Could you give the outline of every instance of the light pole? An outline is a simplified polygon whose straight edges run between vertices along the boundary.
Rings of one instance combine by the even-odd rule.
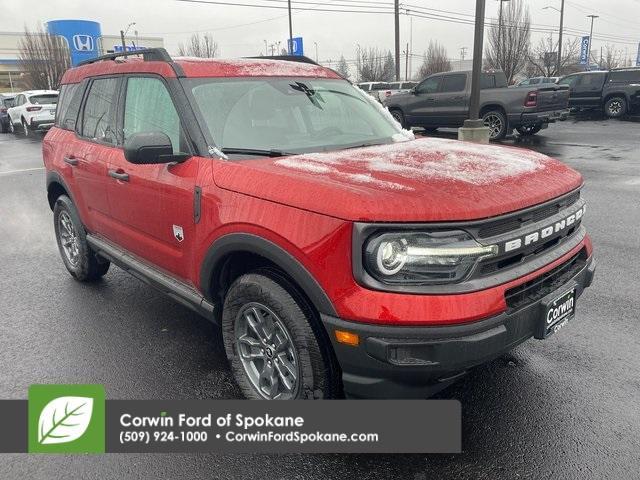
[[[471,82],[471,91],[469,105],[469,119],[465,120],[462,128],[458,129],[458,139],[483,143],[489,143],[490,131],[479,117],[480,109],[480,90],[482,63],[484,32],[485,0],[476,0],[474,41],[473,50],[473,66]]]
[[[130,22],[124,31],[122,30],[120,31],[122,44],[123,53],[126,53],[126,46],[125,37],[129,30],[132,26],[136,25],[136,22]]]
[[[317,42],[314,42],[315,50],[315,58],[317,64],[318,62],[318,46]]]
[[[591,56],[592,44],[592,39],[593,31],[594,19],[600,17],[597,15],[588,15],[587,18],[591,18],[591,25],[589,39],[588,57],[587,62],[587,68],[590,69]]]
[[[561,75],[562,65],[562,52],[563,30],[563,26],[564,8],[565,0],[561,0],[561,7],[562,8],[558,9],[552,6],[547,6],[542,9],[552,9],[560,13],[559,39],[558,49],[557,54],[557,70],[556,75]]]
[[[499,15],[499,24],[498,37],[497,56],[496,54],[498,66],[502,69],[500,58],[502,47],[502,35],[503,13],[503,3],[511,0],[499,0],[500,4]]]
[[[292,15],[291,4],[291,0],[288,0],[288,9],[289,31],[288,52],[288,53],[293,55],[292,48],[293,50],[293,45],[292,38],[293,40],[292,25]]]

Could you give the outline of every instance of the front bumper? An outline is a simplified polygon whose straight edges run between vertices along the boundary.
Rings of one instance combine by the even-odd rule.
[[[543,313],[544,306],[570,285],[575,285],[577,299],[592,282],[595,271],[595,261],[592,255],[564,276],[552,281],[543,292],[544,296],[529,303],[520,297],[516,306],[499,315],[472,323],[448,326],[422,327],[394,327],[359,323],[321,315],[322,320],[328,332],[341,368],[345,394],[350,397],[361,398],[426,398],[452,383],[469,369],[498,357],[533,336]],[[337,343],[334,330],[344,330],[358,334],[360,341],[357,347]]]
[[[557,121],[565,121],[569,116],[570,110],[567,108],[565,109],[554,110],[542,112],[527,112],[519,114],[514,114],[509,116],[509,123],[511,127],[515,128],[523,126],[541,125],[544,129],[549,123],[553,123]]]

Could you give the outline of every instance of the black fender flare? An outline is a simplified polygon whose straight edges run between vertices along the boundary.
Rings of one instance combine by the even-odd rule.
[[[46,176],[46,184],[47,196],[48,196],[51,185],[55,183],[59,184],[64,189],[75,205],[77,205],[71,191],[66,183],[57,171],[47,171]],[[53,205],[50,204],[51,209],[53,210]]]
[[[328,296],[317,281],[301,263],[284,249],[272,242],[254,234],[242,233],[229,233],[215,240],[208,250],[203,260],[200,273],[200,282],[201,290],[205,297],[212,301],[215,288],[213,284],[214,273],[221,267],[221,263],[226,256],[235,252],[246,252],[255,254],[265,258],[281,268],[297,285],[306,295],[320,313],[328,315],[337,316],[334,306]]]

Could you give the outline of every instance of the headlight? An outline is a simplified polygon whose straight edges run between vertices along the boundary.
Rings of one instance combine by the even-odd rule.
[[[369,274],[379,281],[388,284],[429,285],[458,282],[466,278],[479,260],[496,255],[498,251],[498,245],[480,245],[466,231],[449,231],[417,232],[400,232],[384,233],[370,238],[366,243],[364,249],[364,258],[365,268]]]

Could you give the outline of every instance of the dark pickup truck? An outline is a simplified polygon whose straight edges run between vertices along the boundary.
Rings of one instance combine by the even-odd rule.
[[[503,138],[515,129],[522,135],[533,135],[557,120],[564,120],[568,115],[568,87],[551,84],[545,84],[538,87],[516,88],[507,88],[507,82],[503,72],[482,73],[481,79],[480,114],[486,126],[491,129],[490,138],[496,140]],[[440,127],[460,127],[469,116],[469,104],[471,85],[471,71],[462,71],[433,74],[425,79],[409,92],[388,97],[384,103],[389,109],[392,115],[406,128],[413,127],[422,127],[428,130],[434,130]]]
[[[607,116],[613,118],[621,117],[631,110],[640,108],[640,68],[622,68],[609,71],[597,71],[576,73],[564,77],[557,83],[570,87],[569,106],[575,109],[602,109]]]

